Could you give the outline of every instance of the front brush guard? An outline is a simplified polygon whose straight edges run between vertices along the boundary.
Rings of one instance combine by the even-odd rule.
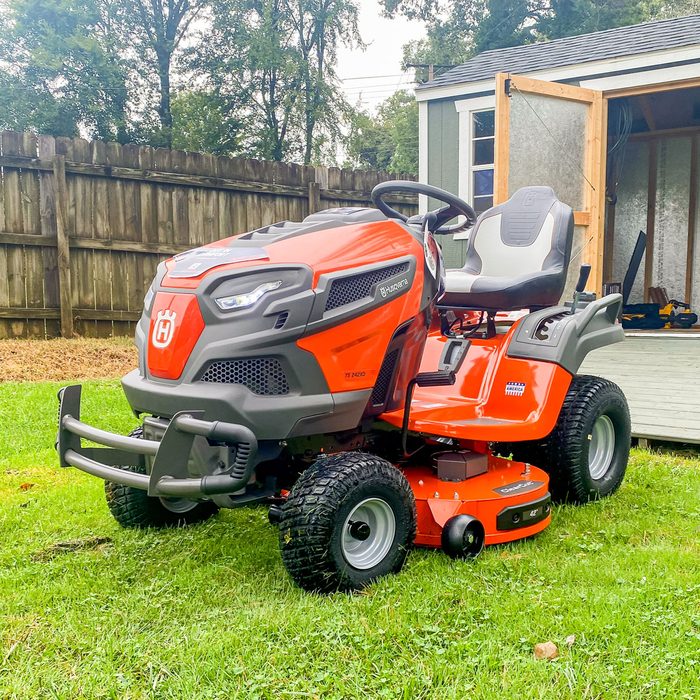
[[[92,427],[80,421],[81,385],[71,385],[59,391],[59,421],[56,447],[62,467],[72,466],[105,480],[145,490],[153,497],[199,498],[220,494],[231,494],[245,487],[249,481],[256,464],[257,441],[251,430],[241,425],[216,421],[212,422],[203,420],[204,411],[189,411],[177,413],[170,421],[162,439],[158,441],[124,436]],[[232,456],[228,464],[223,463],[221,473],[192,478],[188,476],[188,463],[193,442],[198,435],[213,443],[236,448],[228,451]],[[146,456],[153,458],[150,474],[126,470],[119,467],[136,466],[146,472]],[[95,442],[106,447],[82,447],[81,438]]]

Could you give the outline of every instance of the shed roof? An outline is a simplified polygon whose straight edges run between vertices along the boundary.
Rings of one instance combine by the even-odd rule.
[[[692,45],[700,43],[700,13],[684,17],[655,21],[526,45],[486,51],[432,80],[417,87],[418,91],[425,89],[490,79],[498,72],[523,73],[664,50]]]

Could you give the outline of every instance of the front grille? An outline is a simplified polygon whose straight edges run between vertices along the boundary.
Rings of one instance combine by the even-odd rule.
[[[371,402],[373,406],[378,406],[383,405],[386,401],[398,354],[399,350],[394,350],[387,354],[379,371],[377,378],[371,397]]]
[[[326,312],[370,296],[372,288],[375,284],[386,280],[396,275],[406,272],[409,268],[408,261],[377,270],[350,276],[332,281],[325,307]]]
[[[232,360],[222,360],[211,363],[201,378],[202,382],[233,384],[239,384],[246,387],[255,394],[266,396],[285,395],[289,393],[290,389],[285,372],[280,362],[276,358],[263,357]]]

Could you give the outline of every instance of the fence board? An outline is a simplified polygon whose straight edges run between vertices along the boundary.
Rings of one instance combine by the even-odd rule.
[[[75,332],[83,336],[132,335],[146,291],[160,261],[178,252],[282,220],[301,220],[312,211],[337,206],[367,206],[372,187],[390,177],[385,173],[238,159],[147,147],[9,132],[0,133],[0,273],[0,337],[51,337],[61,334],[62,307],[64,328],[72,320]],[[66,298],[61,297],[59,243],[66,240],[62,255],[68,260]],[[409,196],[388,200],[403,211],[414,214],[417,208]],[[64,156],[63,190],[58,188],[54,156]]]

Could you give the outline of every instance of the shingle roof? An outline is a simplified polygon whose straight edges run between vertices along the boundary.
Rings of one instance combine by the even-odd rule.
[[[418,90],[489,79],[499,72],[527,73],[533,71],[652,52],[667,49],[700,44],[700,14],[678,18],[655,21],[522,46],[491,50],[480,54],[429,82],[423,84],[416,88]]]

